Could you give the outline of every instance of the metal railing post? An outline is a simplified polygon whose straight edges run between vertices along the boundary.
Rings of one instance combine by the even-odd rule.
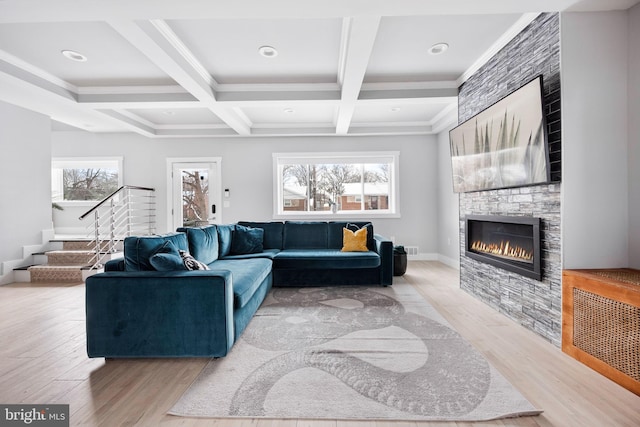
[[[155,218],[154,214],[155,210],[155,195],[149,195],[150,199],[151,199],[149,212],[148,223],[148,234],[150,235],[154,234],[155,230]]]
[[[131,193],[131,189],[127,188],[126,191],[126,198],[125,200],[127,212],[127,230],[126,234],[127,236],[131,236],[132,226],[131,227],[132,217],[132,212]]]
[[[100,217],[99,210],[96,210],[95,213],[94,217],[95,219],[94,224],[95,228],[94,232],[95,242],[95,249],[94,247],[95,255],[95,261],[92,267],[91,266],[92,269],[99,263],[100,259],[100,241],[99,237],[100,223]]]
[[[113,254],[115,251],[115,238],[116,234],[115,223],[115,203],[114,199],[111,199],[110,204],[110,234],[108,252]]]

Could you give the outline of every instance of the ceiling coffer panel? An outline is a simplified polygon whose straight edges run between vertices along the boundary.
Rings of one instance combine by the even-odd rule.
[[[342,19],[233,19],[231,20],[169,20],[168,23],[171,28],[217,82],[223,84],[306,83],[333,83],[337,81],[342,23]],[[276,50],[264,56],[259,52],[262,46],[271,47]]]

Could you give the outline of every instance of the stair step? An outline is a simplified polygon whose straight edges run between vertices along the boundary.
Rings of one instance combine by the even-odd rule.
[[[19,270],[15,269],[16,281],[21,282],[62,282],[69,283],[84,282],[86,278],[92,275],[104,272],[104,268],[91,269],[91,266],[48,266],[31,266]]]
[[[82,270],[85,266],[84,265],[70,266],[64,266],[38,265],[29,267],[28,270],[30,274],[30,282],[82,282],[83,280]]]
[[[88,240],[83,240],[71,241],[67,240],[62,242],[63,246],[62,250],[66,251],[83,250],[91,250],[93,247],[93,243]]]
[[[48,265],[55,266],[61,266],[86,265],[91,264],[95,256],[93,252],[86,250],[64,250],[62,251],[50,251],[46,252]]]

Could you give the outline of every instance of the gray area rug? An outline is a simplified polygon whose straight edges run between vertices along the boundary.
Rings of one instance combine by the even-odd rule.
[[[402,278],[397,278],[393,287],[339,287],[300,289],[278,288],[273,289],[244,333],[227,357],[210,361],[190,387],[168,413],[175,415],[194,417],[218,417],[409,420],[476,421],[537,414],[541,413],[530,403],[470,345]]]

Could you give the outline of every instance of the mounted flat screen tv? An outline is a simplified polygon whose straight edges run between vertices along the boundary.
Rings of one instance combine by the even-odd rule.
[[[453,179],[453,188],[456,193],[525,186],[550,182],[548,146],[545,116],[543,110],[543,94],[542,76],[539,76],[450,131],[450,143]]]

